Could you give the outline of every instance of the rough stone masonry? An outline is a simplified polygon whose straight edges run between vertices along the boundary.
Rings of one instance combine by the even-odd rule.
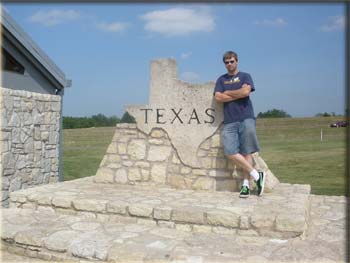
[[[9,200],[9,193],[24,188],[35,185],[58,181],[59,157],[59,132],[60,122],[61,100],[60,96],[43,94],[26,91],[1,88],[0,106],[1,112],[1,160],[2,182],[2,205],[7,207]]]
[[[203,84],[190,84],[177,79],[177,72],[176,61],[172,59],[159,59],[151,62],[150,96],[148,105],[127,106],[127,111],[136,118],[136,124],[118,124],[112,141],[101,163],[95,179],[97,182],[131,184],[148,182],[154,184],[163,184],[182,189],[187,189],[217,191],[236,191],[240,188],[242,179],[242,171],[224,156],[220,133],[223,119],[222,104],[216,102],[213,97],[214,82],[210,82]],[[270,191],[279,182],[259,155],[255,153],[254,158],[256,168],[265,171],[267,175],[266,191]]]

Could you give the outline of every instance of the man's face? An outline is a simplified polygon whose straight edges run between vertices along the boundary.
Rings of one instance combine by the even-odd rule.
[[[229,58],[226,58],[224,61],[226,68],[229,71],[227,72],[232,72],[236,71],[237,67],[237,62],[235,58],[233,57]]]

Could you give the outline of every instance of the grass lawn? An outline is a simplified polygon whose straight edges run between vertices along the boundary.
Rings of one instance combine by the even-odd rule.
[[[266,162],[273,173],[278,177],[281,182],[305,184],[310,184],[314,194],[337,195],[345,195],[346,191],[345,172],[346,145],[345,136],[346,128],[330,128],[329,124],[334,121],[343,119],[338,117],[322,117],[318,118],[301,118],[279,119],[257,119],[257,131],[261,146],[261,156]],[[323,133],[323,142],[320,137],[321,129]]]
[[[343,119],[340,117],[321,117],[317,118],[292,118],[270,119],[257,119],[257,131],[261,149],[260,154],[274,174],[278,177],[281,182],[305,184],[310,184],[314,194],[337,195],[345,195],[345,146],[346,148],[345,138],[346,128],[330,128],[329,124],[334,121]],[[104,155],[106,150],[112,139],[115,129],[114,127],[105,127],[103,128],[71,129],[67,129],[63,131],[63,174],[64,180],[69,180],[94,175]],[[323,140],[321,143],[320,136],[321,128],[323,132]]]
[[[101,128],[68,129],[63,129],[63,177],[65,181],[90,176],[95,175],[101,161],[112,139],[116,127],[103,127]]]

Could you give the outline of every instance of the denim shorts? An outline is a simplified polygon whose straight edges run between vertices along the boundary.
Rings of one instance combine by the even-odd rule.
[[[239,153],[243,155],[251,154],[259,151],[259,146],[256,133],[256,123],[255,119],[245,119],[245,120],[241,122],[236,122],[225,124],[221,134],[224,148],[224,152],[225,156]]]

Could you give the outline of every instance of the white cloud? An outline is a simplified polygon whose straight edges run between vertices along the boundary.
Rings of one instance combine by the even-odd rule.
[[[187,35],[194,32],[210,32],[214,30],[215,25],[214,18],[210,13],[210,9],[205,7],[189,8],[178,7],[165,10],[159,10],[150,12],[143,15],[140,18],[146,21],[145,28],[147,31],[159,33],[168,36],[180,36]]]
[[[194,82],[199,80],[200,78],[200,77],[197,73],[193,72],[183,72],[181,75],[181,79],[188,82]]]
[[[190,57],[192,54],[192,52],[185,52],[180,55],[180,56],[182,59],[186,59]]]
[[[128,27],[128,23],[117,22],[111,23],[107,23],[101,22],[103,23],[97,23],[96,26],[99,29],[106,32],[119,32],[123,31]]]
[[[287,22],[282,18],[278,18],[274,19],[264,19],[259,21],[255,21],[254,24],[260,26],[264,26],[277,27],[281,27],[287,25]]]
[[[336,16],[332,16],[328,18],[328,23],[320,27],[320,30],[324,32],[330,32],[339,30],[343,30],[345,27],[345,16],[339,15]]]
[[[48,27],[57,25],[63,23],[69,22],[80,18],[80,13],[74,10],[62,10],[54,9],[56,10],[46,11],[39,11],[33,14],[28,20],[34,23],[38,23]]]
[[[73,10],[64,10],[54,9],[56,10],[44,11],[39,11],[35,13],[29,17],[29,21],[43,25],[48,27],[53,26],[64,23],[70,22],[74,20],[80,19],[84,19],[87,24],[93,26],[98,29],[102,31],[109,32],[120,32],[126,29],[129,25],[128,23],[116,22],[110,23],[100,22],[96,21],[99,19],[94,15],[82,14],[77,11]]]

